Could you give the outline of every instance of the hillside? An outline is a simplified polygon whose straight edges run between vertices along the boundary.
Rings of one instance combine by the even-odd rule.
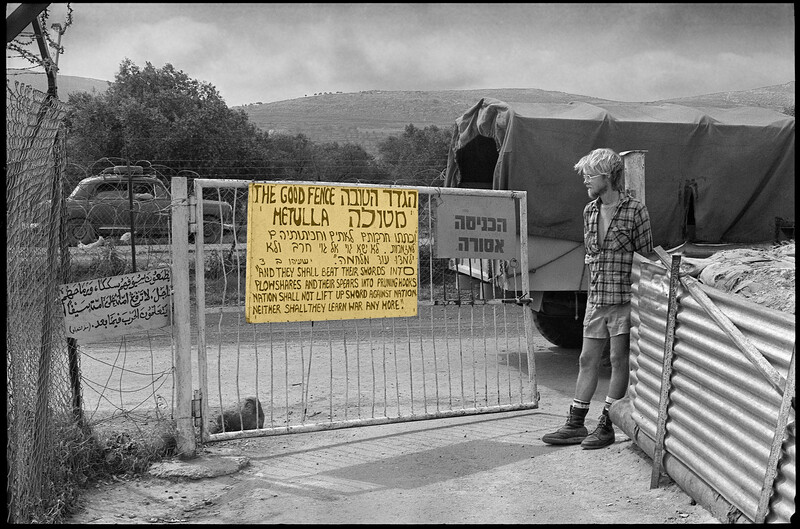
[[[360,143],[369,153],[376,154],[376,144],[387,136],[400,134],[409,123],[421,128],[432,125],[449,129],[457,118],[482,98],[490,97],[507,102],[552,103],[567,103],[575,101],[600,104],[610,101],[589,96],[534,89],[486,89],[481,90],[423,91],[364,91],[356,93],[331,93],[263,104],[254,104],[237,107],[243,109],[254,124],[263,130],[294,134],[301,132],[316,142]],[[746,91],[727,92],[651,102],[655,104],[671,103],[694,107],[710,107],[727,108],[741,106],[754,106],[768,108],[780,112],[794,105],[794,82]]]
[[[591,97],[532,89],[489,89],[483,90],[421,91],[386,91],[376,90],[353,93],[331,93],[270,103],[240,106],[247,114],[251,122],[263,130],[295,134],[301,132],[313,140],[344,143],[349,142],[361,144],[369,152],[374,153],[377,142],[390,135],[400,134],[409,123],[421,128],[432,125],[448,129],[457,117],[484,97],[491,97],[509,102],[514,101],[564,102],[573,101],[602,101]]]
[[[671,103],[694,107],[701,107],[730,108],[748,106],[768,108],[780,112],[795,105],[795,82],[791,82],[780,85],[776,85],[743,91],[722,92],[696,96],[658,101],[654,103]]]
[[[60,100],[67,101],[70,94],[77,92],[102,93],[108,86],[109,81],[105,81],[96,79],[72,76],[61,75],[57,77],[58,96]],[[41,91],[47,92],[47,80],[45,74],[41,73],[19,72],[7,70],[7,80],[12,82],[15,81],[32,86]]]
[[[373,155],[377,153],[377,143],[389,136],[401,134],[409,123],[421,128],[433,125],[449,129],[457,118],[482,98],[490,97],[507,102],[554,103],[568,103],[574,101],[601,104],[611,101],[589,96],[532,89],[503,89],[424,91],[392,91],[372,90],[353,93],[329,93],[275,102],[234,107],[243,110],[251,121],[262,130],[293,134],[302,133],[315,142],[358,143]],[[742,106],[764,107],[780,112],[795,105],[795,81],[783,84],[742,91],[724,92],[650,102],[654,104],[671,103],[694,107],[708,107],[727,108]],[[71,93],[78,91],[101,92],[107,87],[108,81],[68,76],[58,76],[59,98],[65,102]],[[19,74],[7,72],[7,78],[26,83],[44,91],[47,86],[45,74],[23,73]]]

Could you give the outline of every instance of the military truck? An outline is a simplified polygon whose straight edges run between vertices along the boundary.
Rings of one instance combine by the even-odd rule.
[[[705,256],[730,245],[765,243],[794,236],[794,117],[761,108],[691,108],[673,104],[589,103],[550,104],[508,103],[485,97],[456,120],[445,176],[446,187],[457,187],[527,191],[527,202],[530,304],[538,330],[550,342],[561,347],[580,347],[588,284],[584,258],[582,212],[590,197],[573,167],[580,158],[595,148],[608,147],[624,155],[626,188],[645,202],[650,214],[655,246],[694,256]],[[457,271],[483,278],[462,264]]]

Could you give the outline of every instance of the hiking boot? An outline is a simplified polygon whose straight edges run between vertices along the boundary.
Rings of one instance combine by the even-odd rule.
[[[615,440],[615,434],[614,429],[608,414],[608,410],[603,410],[603,412],[599,419],[598,425],[592,434],[588,435],[581,443],[582,449],[599,449],[613,444]]]
[[[588,412],[588,408],[583,409],[570,406],[570,410],[567,419],[566,424],[554,432],[546,434],[542,437],[542,441],[547,444],[560,445],[580,444],[587,437],[588,432],[584,425],[585,418]]]

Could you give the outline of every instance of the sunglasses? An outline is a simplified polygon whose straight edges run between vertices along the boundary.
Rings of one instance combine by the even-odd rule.
[[[594,179],[601,176],[607,175],[610,173],[599,173],[601,174],[591,175],[583,175],[583,182]]]

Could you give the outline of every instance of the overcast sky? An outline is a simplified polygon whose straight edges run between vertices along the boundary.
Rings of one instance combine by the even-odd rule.
[[[169,63],[193,78],[215,86],[229,106],[291,99],[322,92],[376,90],[453,90],[491,88],[537,88],[622,101],[647,101],[763,87],[795,81],[795,24],[793,4],[287,4],[246,4],[72,3],[74,22],[61,39],[65,50],[59,59],[60,74],[113,81],[124,57],[143,67],[147,61],[159,68]],[[63,22],[66,4],[52,4],[50,23]]]

